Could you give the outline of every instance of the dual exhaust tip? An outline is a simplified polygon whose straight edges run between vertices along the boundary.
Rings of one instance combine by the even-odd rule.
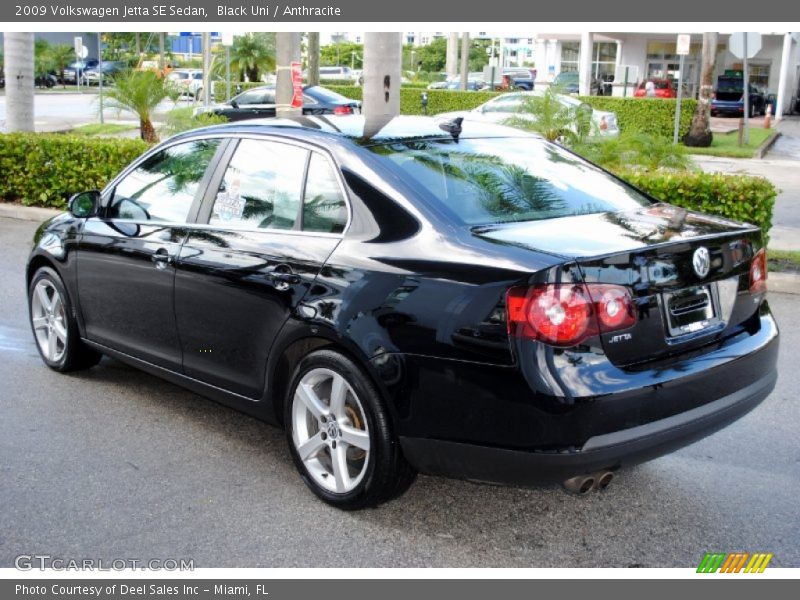
[[[609,470],[603,470],[596,473],[576,476],[565,480],[562,484],[565,489],[571,493],[578,495],[585,495],[594,489],[600,491],[604,490],[608,487],[615,477],[614,473]]]

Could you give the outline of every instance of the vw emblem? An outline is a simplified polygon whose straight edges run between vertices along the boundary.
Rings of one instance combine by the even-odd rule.
[[[704,278],[708,275],[710,268],[710,255],[708,249],[702,246],[695,250],[692,261],[693,267],[696,274],[700,279]]]

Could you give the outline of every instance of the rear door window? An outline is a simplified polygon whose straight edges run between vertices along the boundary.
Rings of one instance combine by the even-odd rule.
[[[215,198],[209,221],[213,225],[227,228],[272,229],[290,230],[296,228],[300,214],[303,177],[308,156],[308,151],[293,145],[263,140],[242,139],[239,143],[226,169]]]
[[[347,219],[347,210],[340,183],[332,165],[327,159],[317,152],[312,152],[309,165],[304,197],[303,216],[303,222],[302,227],[304,231],[331,233],[343,233]]]

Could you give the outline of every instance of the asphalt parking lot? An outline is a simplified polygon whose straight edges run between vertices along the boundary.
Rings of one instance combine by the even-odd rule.
[[[377,509],[345,514],[322,504],[307,490],[294,471],[281,431],[109,359],[84,374],[58,375],[40,362],[27,322],[23,268],[35,222],[0,219],[0,565],[9,568],[18,554],[45,554],[65,558],[193,558],[197,567],[305,566],[324,567],[601,567],[695,567],[706,552],[774,552],[772,566],[800,567],[800,442],[800,408],[796,348],[800,345],[799,296],[775,294],[770,299],[783,334],[778,388],[755,412],[717,434],[669,456],[621,473],[608,490],[583,497],[569,496],[558,487],[535,489],[502,488],[422,476],[404,497]]]

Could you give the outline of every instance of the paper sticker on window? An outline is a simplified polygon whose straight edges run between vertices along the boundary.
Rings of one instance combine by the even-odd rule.
[[[225,190],[218,193],[213,209],[213,213],[223,221],[229,221],[235,219],[242,219],[246,201],[241,195],[241,181],[239,176],[236,175]]]

